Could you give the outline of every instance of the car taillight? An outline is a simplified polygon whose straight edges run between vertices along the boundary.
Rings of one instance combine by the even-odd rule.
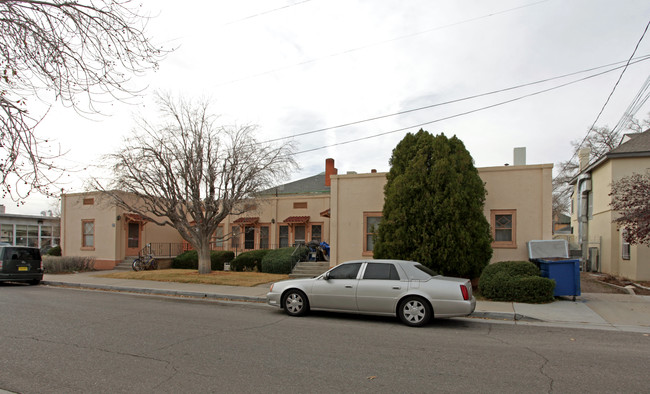
[[[460,285],[461,290],[463,297],[464,300],[469,300],[469,292],[466,286],[467,285]]]
[[[270,290],[268,291],[272,292],[273,291],[274,283],[270,285]]]

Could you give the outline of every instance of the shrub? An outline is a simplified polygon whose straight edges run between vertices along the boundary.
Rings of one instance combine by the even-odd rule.
[[[297,262],[307,257],[309,249],[303,246],[298,248],[290,247],[273,250],[271,250],[266,254],[262,260],[262,272],[266,273],[289,274]]]
[[[62,254],[61,246],[55,246],[51,248],[46,252],[46,255],[55,256],[61,256]]]
[[[74,272],[93,271],[95,260],[93,257],[74,257],[66,256],[66,257],[46,255],[42,257],[44,273],[50,274],[55,273]]]
[[[247,270],[251,271],[255,269],[260,272],[262,272],[262,261],[264,257],[270,250],[253,250],[246,252],[242,253],[235,258],[231,263],[231,269],[234,271],[242,271]]]
[[[506,262],[500,262],[489,265],[483,270],[479,280],[479,289],[482,296],[497,301],[504,301],[534,303],[551,302],[554,298],[553,293],[555,286],[555,281],[550,279],[541,277],[539,268],[530,262],[524,261],[510,261]]]
[[[198,269],[198,252],[195,250],[189,250],[173,258],[171,267],[179,269]],[[211,270],[223,270],[224,263],[231,261],[234,257],[234,253],[230,251],[211,251],[210,255],[211,259]]]

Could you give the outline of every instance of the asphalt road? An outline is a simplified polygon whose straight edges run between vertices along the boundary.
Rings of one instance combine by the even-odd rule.
[[[318,313],[302,318],[289,318],[278,310],[260,304],[228,303],[57,288],[0,284],[0,389],[23,393],[95,393],[294,392],[600,392],[647,392],[647,362],[650,358],[650,337],[646,334],[515,325],[475,319],[456,319],[437,321],[425,328],[408,328],[395,319]]]

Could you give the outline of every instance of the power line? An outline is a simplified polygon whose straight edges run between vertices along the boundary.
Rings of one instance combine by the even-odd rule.
[[[579,143],[570,159],[565,164],[556,177],[554,177],[554,180],[561,176],[565,172],[568,167],[569,163],[575,158],[578,152],[589,136],[609,102],[620,82],[623,76],[635,55],[638,49],[640,44],[645,36],[650,26],[650,20],[645,28],[643,33],[636,45],[632,54],[628,60],[614,86],[612,90],[609,94],[605,102],[593,123],[580,143]]]
[[[264,143],[269,143],[317,133],[321,132],[382,119],[414,112],[460,102],[504,92],[547,82],[572,76],[608,67],[614,66],[618,64],[625,63],[626,61],[617,62],[571,73],[527,83],[492,91],[443,102],[383,115],[373,117],[318,129],[299,133],[287,136],[264,141]],[[650,55],[645,55],[637,58],[633,64],[650,59]],[[624,67],[620,66],[610,70],[605,73]],[[595,74],[597,76],[602,74]]]
[[[497,103],[464,112],[449,116],[418,124],[368,136],[310,149],[294,153],[294,155],[298,155],[332,147],[339,146],[371,139],[390,134],[411,129],[417,128],[466,115],[492,108],[510,103],[526,98],[534,96],[554,90],[583,81],[608,73],[625,66],[621,66],[585,77],[580,79],[562,84],[535,92]],[[636,62],[647,60],[649,57],[647,56]],[[635,63],[628,63],[627,65]]]
[[[258,14],[253,14],[243,18],[229,22],[222,26],[226,26],[241,22],[250,19],[271,13],[302,4],[313,0],[303,0],[298,2],[297,2],[273,9],[257,13]]]
[[[498,15],[515,11],[521,9],[534,6],[551,0],[542,0],[536,2],[480,16],[448,24],[393,38],[368,44],[323,56],[318,58],[311,59],[269,70],[217,84],[216,87],[227,85],[270,74],[292,68],[320,61],[325,59],[332,58],[363,50],[369,48],[389,43],[444,29]]]

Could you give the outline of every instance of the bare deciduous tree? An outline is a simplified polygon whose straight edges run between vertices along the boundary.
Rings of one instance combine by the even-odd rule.
[[[612,183],[612,191],[610,195],[612,199],[610,204],[613,210],[618,212],[620,216],[614,220],[618,227],[622,227],[626,229],[625,235],[626,241],[632,244],[645,244],[650,246],[650,175],[633,174]]]
[[[24,199],[33,189],[49,194],[48,188],[62,172],[54,160],[62,154],[58,150],[52,153],[46,150],[48,140],[36,136],[35,129],[46,113],[36,114],[34,102],[48,103],[58,100],[82,113],[97,113],[96,101],[106,95],[114,99],[124,99],[138,92],[128,87],[130,77],[156,68],[164,53],[153,45],[143,31],[148,17],[142,15],[138,5],[128,0],[69,1],[63,0],[0,0],[0,149],[5,155],[0,161],[0,192],[17,200]]]
[[[558,163],[558,167],[561,171],[553,179],[553,215],[555,216],[569,211],[571,187],[568,183],[578,174],[579,168],[579,164],[578,151],[583,148],[590,148],[590,162],[601,157],[611,150],[615,148],[620,144],[622,137],[621,132],[605,127],[594,127],[584,140],[577,140],[571,142],[574,152],[572,159]],[[635,132],[643,132],[650,124],[650,118],[642,121],[632,118],[627,127],[628,130]]]
[[[229,214],[239,214],[244,202],[255,197],[256,193],[271,186],[290,172],[296,166],[288,146],[275,147],[257,142],[253,136],[254,126],[216,126],[216,116],[209,113],[208,102],[204,101],[198,104],[182,100],[175,100],[168,96],[158,95],[162,122],[155,125],[143,120],[132,138],[125,141],[123,150],[110,156],[115,177],[109,187],[103,187],[99,181],[94,181],[95,187],[112,196],[118,206],[141,215],[146,219],[159,225],[171,225],[199,252],[199,274],[210,273],[210,240],[222,220]]]

